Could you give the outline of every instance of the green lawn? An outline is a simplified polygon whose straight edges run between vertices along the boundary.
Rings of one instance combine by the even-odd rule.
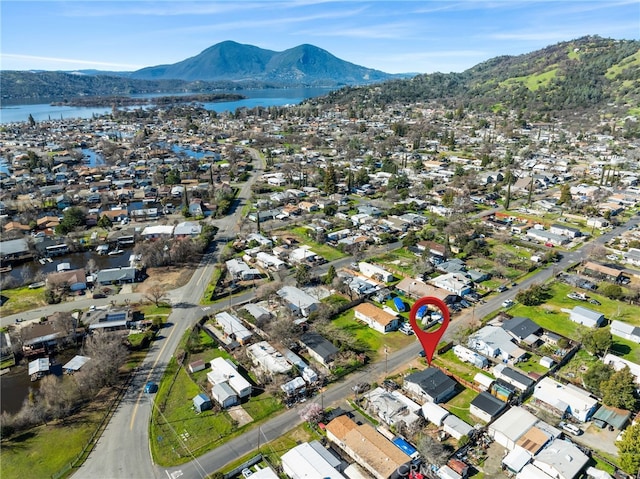
[[[483,374],[491,376],[491,374],[477,368],[469,363],[461,361],[454,353],[452,349],[442,354],[436,354],[434,358],[434,364],[445,368],[453,374],[472,383],[473,379],[478,372],[482,372]]]
[[[470,389],[464,389],[464,390],[451,399],[446,403],[442,404],[443,407],[453,414],[457,416],[468,424],[473,425],[480,422],[485,423],[474,416],[472,416],[469,410],[471,402],[479,393]]]
[[[268,418],[284,407],[279,400],[266,392],[252,397],[242,404],[243,409],[252,417],[253,421],[245,426],[238,428],[235,422],[226,411],[218,412],[207,411],[197,414],[193,408],[192,398],[201,392],[210,393],[202,388],[207,386],[206,370],[195,373],[191,377],[182,367],[177,373],[176,379],[171,387],[171,381],[178,367],[173,359],[167,369],[155,399],[155,406],[150,427],[151,449],[154,459],[158,464],[169,466],[181,464],[191,459],[191,454],[201,455],[256,424],[256,422]],[[212,359],[219,356],[228,357],[223,351],[213,348],[191,356],[190,361],[197,359]]]
[[[94,411],[82,412],[74,418],[64,422],[64,425],[39,426],[10,439],[3,439],[1,445],[0,460],[2,467],[2,477],[9,478],[48,478],[62,469],[80,454],[97,428],[105,411]]]
[[[566,295],[577,289],[566,284],[558,282],[552,282],[550,289],[552,297],[543,304],[538,306],[525,306],[521,304],[517,304],[509,310],[509,315],[529,317],[544,328],[570,338],[576,339],[581,326],[569,320],[569,314],[560,310],[565,309],[569,310],[576,306],[582,306],[603,313],[607,319],[619,319],[635,325],[640,325],[640,316],[637,312],[639,307],[617,301],[611,300],[596,293],[588,292],[588,296],[601,302],[601,305],[594,305],[587,302],[571,299]],[[633,350],[640,349],[637,344],[629,343]]]
[[[352,334],[357,339],[367,346],[368,349],[374,353],[381,354],[385,346],[391,351],[400,349],[416,340],[414,335],[408,336],[400,332],[396,331],[385,334],[380,333],[355,319],[353,310],[349,310],[344,313],[331,322],[333,325]],[[374,356],[371,360],[375,360]]]
[[[180,464],[189,461],[191,453],[198,455],[213,448],[223,438],[231,433],[235,429],[231,418],[226,412],[216,413],[208,411],[198,414],[193,410],[192,398],[203,391],[193,382],[185,370],[181,368],[172,387],[170,382],[178,366],[173,358],[167,369],[159,390],[155,397],[153,414],[150,427],[151,449],[154,459],[158,464],[167,466]],[[186,439],[182,439],[186,432],[190,436]]]
[[[319,255],[329,262],[346,257],[348,255],[326,244],[318,243],[310,238],[307,234],[307,229],[303,227],[297,227],[290,230],[290,233],[298,239],[300,246],[305,245],[310,246],[313,252]]]
[[[0,308],[0,314],[6,316],[34,309],[46,305],[46,302],[44,296],[44,288],[30,289],[27,286],[19,288],[2,290],[2,295],[7,298],[8,298]]]
[[[529,353],[529,358],[525,361],[517,363],[517,368],[521,370],[526,373],[535,373],[541,375],[548,371],[548,368],[544,367],[539,363],[541,356]]]

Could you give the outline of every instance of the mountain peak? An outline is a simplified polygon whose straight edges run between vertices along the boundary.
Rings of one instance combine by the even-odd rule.
[[[285,85],[320,85],[333,86],[343,84],[362,84],[382,81],[395,77],[390,74],[353,64],[340,59],[325,50],[310,44],[304,44],[279,52],[263,49],[256,46],[243,44],[228,40],[211,46],[195,56],[174,64],[148,67],[132,73],[131,78],[157,80],[164,79],[194,81],[218,81],[222,80],[241,81],[251,80],[268,82]]]

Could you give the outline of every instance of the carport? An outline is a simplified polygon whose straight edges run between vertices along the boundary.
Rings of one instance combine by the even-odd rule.
[[[603,429],[608,426],[612,426],[618,430],[622,430],[629,420],[631,416],[631,412],[621,409],[602,405],[592,417],[593,424]]]

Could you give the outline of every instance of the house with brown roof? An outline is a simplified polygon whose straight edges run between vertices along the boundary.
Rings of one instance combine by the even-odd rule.
[[[37,229],[43,230],[49,228],[54,228],[60,224],[60,219],[56,216],[45,216],[36,220]]]
[[[62,288],[68,286],[70,291],[81,291],[86,290],[87,286],[86,274],[83,268],[52,273],[47,275],[46,282],[51,288]]]
[[[385,334],[398,328],[400,320],[397,316],[379,308],[370,303],[361,303],[354,308],[356,319],[362,321],[371,328],[381,333]]]
[[[11,221],[6,223],[3,227],[4,232],[7,233],[14,231],[26,232],[30,231],[31,228],[28,226],[16,221]]]
[[[332,420],[326,425],[327,438],[334,443],[369,473],[378,479],[388,479],[396,473],[400,467],[411,461],[411,458],[371,426],[367,424],[358,425],[348,417],[343,415]]]
[[[607,266],[597,263],[589,261],[584,266],[583,273],[589,276],[610,281],[620,282],[623,275],[623,271]]]

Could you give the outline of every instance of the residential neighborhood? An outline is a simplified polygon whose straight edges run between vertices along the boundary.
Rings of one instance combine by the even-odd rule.
[[[444,107],[424,103],[374,109],[359,119],[340,107],[293,107],[285,113],[263,108],[213,116],[192,105],[188,116],[134,115],[4,125],[0,132],[0,155],[7,166],[1,170],[2,363],[43,384],[55,381],[54,359],[68,351],[88,359],[59,377],[65,386],[91,372],[100,359],[82,354],[85,341],[111,341],[133,353],[158,347],[177,323],[186,335],[167,358],[167,370],[143,396],[163,406],[150,412],[149,438],[155,463],[176,468],[216,449],[244,433],[259,438],[259,456],[253,451],[233,464],[220,464],[226,477],[420,477],[453,479],[465,477],[576,478],[632,477],[639,465],[624,452],[625,434],[638,423],[640,369],[640,259],[638,140],[613,134],[606,118],[587,129],[559,121],[521,122],[516,112],[454,115]],[[408,323],[416,300],[427,295],[444,301],[453,319],[428,364]],[[275,453],[266,451],[262,431],[277,416],[289,418],[282,434],[298,434]],[[438,330],[444,312],[429,307],[419,313],[424,331]],[[190,272],[182,284],[171,283],[169,272]],[[43,396],[38,396],[44,417],[51,413]],[[122,366],[123,377],[140,371]]]

